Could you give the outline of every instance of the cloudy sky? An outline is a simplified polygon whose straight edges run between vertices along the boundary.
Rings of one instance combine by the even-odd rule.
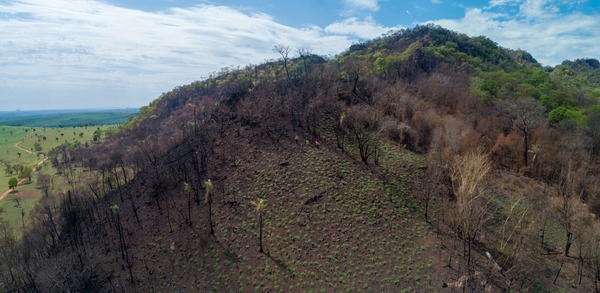
[[[413,27],[417,24],[434,23],[471,36],[485,35],[505,47],[525,49],[544,65],[555,65],[566,59],[588,57],[600,59],[600,1],[590,0],[480,0],[464,1],[442,0],[314,0],[292,1],[258,0],[0,0],[0,111],[44,109],[118,108],[142,106],[175,87],[201,79],[222,68],[260,63],[278,56],[271,50],[275,44],[287,44],[293,47],[309,47],[315,54],[335,55],[357,41],[371,39],[393,29]]]

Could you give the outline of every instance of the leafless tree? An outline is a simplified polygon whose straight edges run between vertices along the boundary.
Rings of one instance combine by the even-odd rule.
[[[305,73],[305,76],[308,76],[309,73],[308,68],[308,59],[312,54],[312,52],[310,48],[306,47],[301,47],[297,49],[297,52],[301,59],[302,59]]]
[[[43,192],[45,196],[47,196],[52,184],[52,178],[50,175],[41,173],[37,176],[37,185]]]
[[[528,167],[528,157],[531,131],[540,126],[544,123],[544,108],[538,101],[532,98],[523,98],[515,101],[508,101],[503,104],[505,109],[506,114],[512,122],[515,127],[520,130],[523,136],[524,145],[523,156],[524,165]]]
[[[282,44],[278,44],[280,45],[275,45],[273,49],[273,52],[277,53],[281,56],[286,74],[288,80],[290,80],[290,76],[288,67],[289,55],[290,51],[291,53],[291,47],[288,45]]]
[[[558,195],[554,199],[554,204],[557,214],[559,222],[564,228],[566,235],[566,240],[564,250],[564,255],[569,256],[571,245],[572,247],[574,233],[577,226],[587,216],[587,209],[580,200],[583,195],[587,186],[586,179],[588,175],[588,170],[587,166],[581,166],[580,168],[574,169],[572,162],[568,162],[562,169],[559,181],[558,190]]]
[[[445,173],[445,169],[443,165],[442,158],[440,158],[441,153],[437,153],[431,152],[427,158],[427,169],[425,172],[424,176],[426,183],[424,188],[423,199],[424,213],[425,221],[429,223],[430,221],[430,208],[431,204],[435,197],[438,193],[443,188]]]
[[[360,97],[360,92],[358,87],[360,79],[366,74],[367,70],[367,61],[354,57],[349,57],[343,60],[343,66],[346,71],[349,80],[352,84],[352,92],[355,96]]]
[[[349,110],[346,120],[348,122],[344,124],[347,130],[346,130],[352,137],[357,146],[361,160],[368,165],[370,156],[375,156],[375,161],[377,164],[377,157],[379,149],[379,142],[378,131],[380,119],[380,115],[376,111],[372,111],[372,108],[365,106],[356,106]]]
[[[472,152],[461,156],[457,156],[454,161],[451,168],[451,176],[453,191],[457,200],[457,208],[454,220],[460,235],[463,240],[464,250],[467,260],[467,271],[471,270],[471,256],[472,246],[479,232],[483,225],[489,217],[487,207],[490,200],[485,187],[484,180],[491,169],[491,164],[487,155],[481,152]]]

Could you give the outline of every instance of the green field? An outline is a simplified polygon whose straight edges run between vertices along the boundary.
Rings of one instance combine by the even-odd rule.
[[[0,125],[17,126],[46,127],[65,127],[121,124],[127,121],[129,118],[138,115],[139,109],[119,109],[117,110],[63,110],[41,111],[24,111],[0,112]]]
[[[112,125],[106,126],[53,128],[39,127],[26,127],[4,126],[0,125],[0,195],[8,191],[8,180],[12,177],[17,177],[17,174],[8,174],[6,168],[7,164],[28,166],[39,170],[33,174],[31,182],[25,181],[0,201],[1,210],[0,217],[7,222],[13,231],[18,232],[23,224],[23,220],[27,221],[27,217],[30,211],[43,195],[41,190],[36,188],[37,176],[40,172],[52,176],[52,194],[61,194],[61,190],[66,188],[63,178],[57,175],[49,160],[41,163],[48,152],[54,148],[64,143],[72,143],[77,141],[83,143],[93,143],[94,132],[99,129],[103,132],[101,138],[104,138],[107,132],[115,131],[118,126]],[[36,143],[40,144],[36,150]],[[16,145],[24,149],[19,149]]]

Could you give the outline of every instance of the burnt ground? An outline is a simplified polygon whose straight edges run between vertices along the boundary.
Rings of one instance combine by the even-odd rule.
[[[142,220],[142,229],[136,228],[131,213],[123,219],[128,236],[127,242],[134,262],[133,274],[138,281],[116,284],[131,289],[162,292],[169,291],[273,291],[278,292],[301,291],[417,291],[438,292],[461,290],[466,280],[473,280],[474,288],[494,290],[494,281],[484,277],[479,271],[489,270],[488,262],[475,252],[474,263],[483,263],[484,267],[475,266],[474,278],[466,275],[461,243],[445,234],[438,234],[438,229],[424,221],[417,199],[423,180],[422,157],[392,145],[384,145],[380,165],[368,167],[350,154],[342,153],[324,139],[323,146],[299,148],[291,140],[280,145],[260,146],[242,137],[241,145],[251,146],[226,158],[211,176],[215,185],[213,201],[214,235],[209,235],[208,212],[205,203],[193,204],[193,224],[190,228],[185,222],[185,196],[182,188],[173,191],[168,209],[158,214],[150,201],[138,211]],[[250,202],[259,197],[267,200],[264,215],[264,253],[259,253],[258,216]],[[113,271],[114,276],[128,279],[130,272],[122,265]],[[110,233],[113,242],[117,243],[116,233]],[[216,145],[225,143],[225,138]]]

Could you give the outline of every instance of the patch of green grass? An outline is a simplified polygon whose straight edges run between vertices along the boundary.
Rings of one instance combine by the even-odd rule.
[[[0,126],[0,194],[8,190],[8,182],[9,178],[18,176],[14,170],[12,175],[6,172],[5,164],[29,166],[38,170],[32,174],[31,181],[19,186],[0,202],[4,209],[2,217],[15,232],[19,232],[23,224],[22,215],[24,211],[26,223],[31,210],[43,195],[41,190],[36,188],[37,177],[38,173],[44,173],[53,177],[51,194],[60,194],[69,187],[64,178],[56,174],[49,160],[42,163],[43,155],[38,153],[46,154],[55,147],[64,143],[91,143],[94,132],[98,127],[79,127],[57,128],[29,127]],[[71,175],[75,178],[79,178],[85,172],[81,170],[74,170]],[[99,127],[104,133],[108,130],[116,130],[116,125]],[[14,198],[20,198],[19,206]]]

